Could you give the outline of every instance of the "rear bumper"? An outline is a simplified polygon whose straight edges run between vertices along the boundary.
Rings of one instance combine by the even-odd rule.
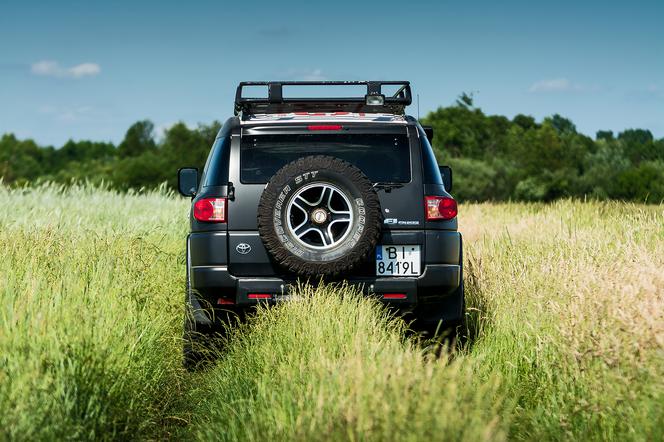
[[[221,305],[230,302],[237,306],[248,306],[263,302],[276,302],[286,299],[297,280],[286,280],[275,277],[262,277],[234,276],[230,274],[226,266],[192,266],[189,271],[191,286],[201,300],[212,306]],[[417,278],[397,277],[366,277],[346,278],[342,280],[352,285],[359,286],[366,295],[375,296],[386,302],[404,307],[412,306],[420,302],[431,302],[442,301],[460,286],[461,266],[452,264],[429,264],[425,266],[423,274]],[[264,295],[262,299],[255,299],[249,295]],[[387,294],[391,295],[388,300],[383,297]]]

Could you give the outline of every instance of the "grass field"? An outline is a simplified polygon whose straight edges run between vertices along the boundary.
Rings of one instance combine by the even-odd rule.
[[[664,207],[618,203],[486,204],[461,205],[460,224],[464,236],[468,314],[463,343],[437,358],[430,345],[404,337],[405,325],[374,303],[343,287],[301,288],[299,301],[261,312],[233,335],[224,356],[212,370],[192,375],[182,371],[180,356],[187,202],[161,191],[126,195],[103,190],[46,186],[34,189],[0,190],[0,429],[0,439],[19,440],[89,439],[354,440],[663,440],[664,436]]]

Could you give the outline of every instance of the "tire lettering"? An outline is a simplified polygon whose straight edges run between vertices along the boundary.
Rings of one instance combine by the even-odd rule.
[[[302,174],[295,177],[294,180],[297,185],[298,185],[307,180],[315,178],[318,172],[319,171],[309,171],[311,172],[306,172]]]

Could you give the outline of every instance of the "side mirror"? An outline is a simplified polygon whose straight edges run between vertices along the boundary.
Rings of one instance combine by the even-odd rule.
[[[433,127],[429,126],[422,126],[423,129],[430,144],[434,144],[433,143],[434,134]]]
[[[188,197],[193,197],[196,193],[198,189],[199,180],[197,168],[186,167],[178,169],[178,190],[181,195]]]
[[[450,192],[452,191],[453,183],[453,178],[452,170],[450,166],[438,166],[441,174],[444,186],[446,191]]]

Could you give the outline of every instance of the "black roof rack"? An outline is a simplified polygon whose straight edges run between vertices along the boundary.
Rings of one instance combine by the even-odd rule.
[[[238,86],[235,99],[235,116],[241,113],[246,114],[304,112],[353,112],[376,113],[405,114],[405,106],[412,104],[412,96],[409,81],[275,81],[273,82],[241,82]],[[357,86],[366,86],[366,94],[362,96],[350,97],[321,97],[311,98],[307,97],[297,98],[290,98],[284,97],[282,86]],[[265,86],[267,90],[267,98],[243,97],[243,87]],[[398,86],[395,92],[388,96],[383,93],[383,86]]]

